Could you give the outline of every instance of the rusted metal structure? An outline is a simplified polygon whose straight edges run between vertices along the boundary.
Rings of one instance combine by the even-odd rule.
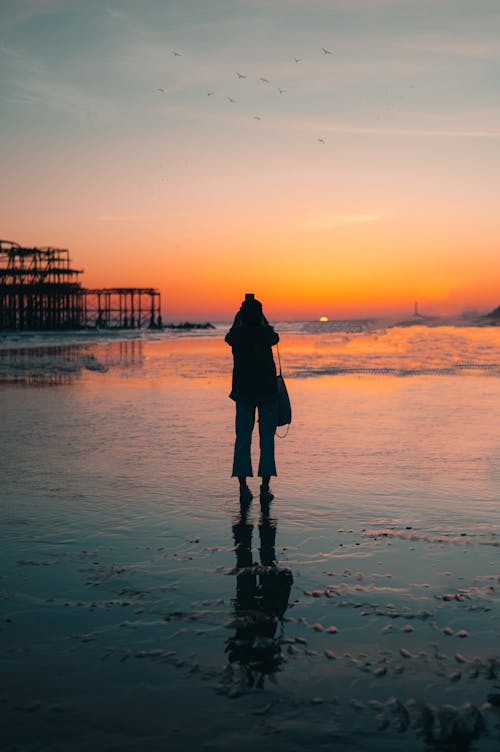
[[[0,329],[46,329],[79,328],[81,324],[81,302],[82,288],[78,281],[81,271],[72,268],[68,251],[54,248],[24,248],[10,241],[0,241]]]
[[[93,326],[130,329],[146,327],[153,328],[160,328],[162,324],[161,319],[161,300],[159,291],[152,288],[105,288],[103,289],[86,289],[83,301],[83,317],[84,327]]]
[[[144,327],[161,328],[161,293],[155,288],[115,288],[85,289],[78,280],[83,271],[73,268],[68,250],[49,247],[41,248],[25,248],[11,241],[0,240],[0,329],[15,330],[45,330],[95,328],[119,328],[134,329]]]

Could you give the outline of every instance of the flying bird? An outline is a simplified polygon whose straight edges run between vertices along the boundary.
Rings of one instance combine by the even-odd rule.
[[[236,71],[236,76],[237,74],[238,79],[246,79],[247,77],[246,75],[239,73],[241,72]]]
[[[254,119],[259,121],[262,120],[262,117],[260,116],[253,116],[253,120]]]
[[[323,144],[325,144],[326,143],[324,139],[322,138],[318,138],[317,141]]]
[[[207,96],[213,96],[215,92],[210,91],[210,92],[207,93]]]
[[[268,84],[270,83],[269,79],[268,79],[264,77],[260,77],[259,80],[264,83]]]
[[[333,53],[333,52],[323,47],[322,46],[322,50],[325,55],[332,55]]]
[[[157,88],[156,91],[158,91],[164,94],[165,94],[165,90],[162,88]]]
[[[182,56],[182,53],[181,53],[177,51],[173,50],[171,51],[174,56]]]
[[[230,103],[236,103],[236,100],[228,96],[227,98]]]
[[[298,63],[302,61],[302,58],[300,58],[294,57],[295,64],[296,63]]]
[[[280,94],[286,93],[286,90],[281,88],[278,88],[279,95]]]

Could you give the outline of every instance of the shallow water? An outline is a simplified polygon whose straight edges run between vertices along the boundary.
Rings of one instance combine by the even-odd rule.
[[[304,749],[416,749],[432,748],[497,750],[499,735],[499,518],[500,462],[498,454],[499,338],[496,329],[405,329],[315,332],[294,326],[282,335],[281,353],[295,414],[287,438],[277,440],[278,477],[272,485],[277,498],[263,515],[257,499],[242,514],[230,475],[234,404],[227,398],[232,358],[219,330],[207,336],[71,339],[10,341],[0,352],[0,391],[2,459],[1,561],[3,709],[8,749],[175,749]]]

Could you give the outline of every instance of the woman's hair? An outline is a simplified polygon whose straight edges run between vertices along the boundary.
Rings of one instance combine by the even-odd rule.
[[[240,310],[241,321],[246,324],[258,324],[261,322],[263,314],[262,304],[258,300],[255,299],[251,300],[245,300],[242,304]]]

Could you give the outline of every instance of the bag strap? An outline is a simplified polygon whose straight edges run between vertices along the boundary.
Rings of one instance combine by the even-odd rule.
[[[279,434],[276,429],[275,435],[279,438],[286,438],[286,437],[288,434],[290,426],[290,424],[287,424],[286,428],[286,432],[283,434]]]
[[[279,376],[282,376],[281,362],[280,357],[279,348],[279,344],[277,343],[276,345],[278,358],[279,370]],[[276,436],[280,438],[285,438],[288,434],[290,426],[290,424],[288,424],[286,428],[286,432],[283,434],[279,434],[276,430]]]
[[[282,373],[281,363],[280,356],[279,347],[279,343],[276,344],[278,358],[279,370],[279,374],[281,377]]]

